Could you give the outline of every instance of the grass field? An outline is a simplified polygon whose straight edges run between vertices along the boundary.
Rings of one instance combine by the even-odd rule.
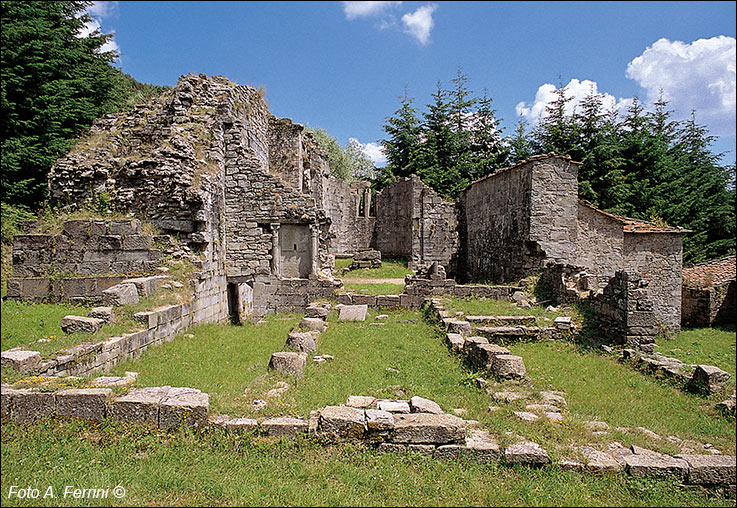
[[[658,341],[656,350],[667,356],[672,356],[686,363],[714,365],[730,373],[733,380],[736,375],[736,336],[734,324],[729,327],[712,328],[683,329],[677,337],[670,339],[662,339]]]
[[[397,295],[404,292],[404,284],[382,283],[384,282],[376,283],[355,283],[347,282],[351,279],[345,279],[344,286],[345,291],[373,295],[390,295],[392,294]]]
[[[403,456],[380,454],[363,446],[345,445],[324,447],[305,439],[268,444],[234,434],[217,433],[201,435],[180,431],[168,434],[146,428],[110,423],[99,425],[82,422],[55,423],[49,421],[28,427],[7,422],[2,427],[2,506],[30,505],[47,506],[233,505],[248,506],[637,506],[734,506],[734,501],[697,490],[677,488],[674,482],[665,480],[640,480],[622,475],[593,476],[559,471],[555,468],[534,469],[454,460],[443,462],[413,454]],[[123,498],[82,500],[60,498],[67,484],[81,488],[112,488],[119,485],[126,489]],[[28,486],[40,489],[43,494],[50,485],[58,497],[28,501],[6,497],[11,485]]]
[[[536,326],[550,326],[556,317],[563,316],[571,316],[576,324],[581,324],[581,317],[575,307],[565,311],[561,310],[554,312],[550,312],[546,311],[546,307],[534,305],[527,309],[512,305],[512,302],[505,300],[499,300],[483,298],[460,298],[448,296],[442,298],[444,307],[449,311],[454,312],[460,311],[467,315],[502,315],[506,316],[529,315],[536,316]]]
[[[335,259],[335,268],[334,273],[336,276],[345,280],[355,278],[376,278],[380,279],[399,278],[404,278],[405,275],[415,273],[409,269],[405,260],[393,259],[383,259],[381,268],[375,269],[358,269],[343,273],[340,271],[352,264],[353,258]]]

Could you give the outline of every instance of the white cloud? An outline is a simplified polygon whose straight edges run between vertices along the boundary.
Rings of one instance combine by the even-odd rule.
[[[533,103],[529,104],[523,101],[517,104],[515,108],[518,116],[523,117],[531,123],[536,123],[545,116],[547,105],[555,101],[556,97],[555,92],[557,88],[555,85],[547,83],[539,87]],[[583,100],[592,93],[598,93],[598,86],[596,82],[588,80],[581,81],[573,77],[565,87],[566,91],[566,97],[573,97],[566,105],[566,114],[572,114],[578,107]],[[623,112],[632,101],[631,99],[616,99],[613,95],[606,93],[602,93],[602,105],[604,109],[608,111],[612,109]]]
[[[434,25],[432,16],[437,7],[436,5],[430,4],[421,7],[412,13],[404,14],[401,19],[406,28],[405,31],[415,37],[421,45],[425,45],[429,43],[430,33]]]
[[[689,44],[681,41],[672,41],[662,38],[646,49],[642,54],[631,61],[627,67],[626,76],[640,84],[646,91],[647,100],[651,103],[657,100],[662,89],[664,98],[670,101],[669,108],[675,111],[678,118],[687,117],[692,110],[696,110],[696,121],[707,125],[714,135],[735,135],[736,83],[735,61],[737,54],[735,37],[718,36],[708,39],[699,39]]]
[[[366,17],[381,14],[388,8],[393,6],[400,5],[402,1],[344,1],[343,6],[346,17],[348,21],[361,17]]]
[[[383,146],[379,143],[371,142],[364,144],[355,138],[350,138],[348,142],[358,145],[364,153],[375,165],[380,167],[386,164],[388,161],[384,152]]]
[[[87,8],[86,13],[90,15],[91,19],[78,32],[77,37],[83,38],[89,36],[97,31],[102,32],[102,27],[99,19],[117,14],[118,1],[100,1],[94,3]],[[110,38],[98,51],[102,52],[114,51],[118,56],[120,53],[120,49],[114,38]]]

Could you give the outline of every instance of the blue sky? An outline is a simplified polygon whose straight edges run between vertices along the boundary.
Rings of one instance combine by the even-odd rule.
[[[459,65],[469,78],[469,87],[478,93],[487,88],[507,135],[521,115],[534,124],[556,85],[568,85],[571,94],[582,99],[594,85],[614,107],[625,107],[634,95],[649,103],[662,87],[677,118],[685,118],[695,107],[697,120],[719,137],[714,150],[728,152],[724,162],[735,162],[735,2],[128,2],[97,2],[89,9],[105,33],[115,32],[113,45],[121,51],[118,66],[141,82],[173,86],[182,73],[223,75],[240,84],[265,85],[272,114],[325,129],[343,144],[356,137],[374,158],[380,157],[375,144],[385,135],[381,127],[398,106],[405,87],[422,110],[439,80],[448,87]]]

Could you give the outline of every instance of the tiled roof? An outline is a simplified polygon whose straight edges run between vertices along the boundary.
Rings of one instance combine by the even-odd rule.
[[[655,225],[654,223],[638,219],[630,218],[602,211],[588,202],[580,199],[579,202],[595,211],[608,217],[622,224],[625,233],[687,233],[692,231],[684,228],[671,226],[663,227]]]
[[[737,271],[735,254],[718,259],[700,263],[689,267],[683,268],[683,277],[684,283],[691,287],[705,287],[722,285],[724,283],[737,278],[736,271]]]

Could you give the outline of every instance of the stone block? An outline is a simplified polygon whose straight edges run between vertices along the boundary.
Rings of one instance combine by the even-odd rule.
[[[342,293],[338,295],[337,296],[337,297],[339,304],[346,305],[352,305],[353,303],[352,299],[352,295],[348,293]]]
[[[294,375],[301,377],[304,375],[304,369],[307,359],[307,353],[283,352],[276,352],[272,354],[268,369]]]
[[[318,427],[318,434],[325,438],[336,441],[340,440],[361,439],[366,431],[366,417],[363,409],[344,406],[327,406],[320,411]]]
[[[278,417],[265,420],[260,425],[261,430],[267,435],[271,437],[294,437],[299,433],[307,432],[308,428],[308,422],[300,418],[286,417]]]
[[[103,301],[106,306],[118,306],[130,304],[137,304],[139,301],[139,297],[137,289],[134,283],[119,283],[106,290],[102,291]]]
[[[236,430],[244,432],[254,432],[258,429],[259,425],[258,421],[254,419],[244,418],[232,418],[225,422],[225,427],[230,430]]]
[[[289,333],[286,342],[286,347],[292,350],[299,352],[309,353],[317,351],[314,334],[310,333],[306,333],[292,332],[294,333]]]
[[[472,343],[469,354],[469,358],[473,366],[478,370],[491,370],[496,356],[501,355],[510,355],[511,351],[504,347],[496,344],[480,343]]]
[[[0,356],[0,364],[4,367],[11,367],[21,373],[30,373],[40,366],[41,362],[41,357],[40,353],[36,351],[16,350],[10,350],[6,351],[3,351]]]
[[[312,318],[326,319],[330,311],[326,308],[317,306],[309,306],[306,309],[305,317]]]
[[[539,444],[528,441],[524,441],[515,443],[506,448],[504,455],[505,461],[509,463],[517,463],[535,466],[544,465],[550,463],[550,459],[547,453]]]
[[[196,389],[184,387],[172,387],[162,399],[160,403],[159,418],[159,428],[166,429],[182,426],[202,426],[206,424],[209,408],[209,395]]]
[[[130,234],[132,235],[127,235],[122,238],[122,249],[129,251],[146,251],[151,248],[153,243],[153,237],[145,235]]]
[[[151,329],[155,328],[158,324],[158,320],[159,312],[155,310],[149,311],[138,312],[133,315],[134,319],[138,321],[144,325],[147,329]]]
[[[736,471],[737,469],[737,459],[735,456],[717,455],[700,455],[682,454],[674,457],[683,460],[688,464],[687,482],[691,484],[708,485],[734,485],[737,481]]]
[[[444,412],[439,405],[432,400],[416,396],[413,396],[410,400],[409,405],[412,413],[424,413],[441,414]]]
[[[4,384],[0,386],[0,414],[6,416],[10,416],[12,411],[13,399],[16,394],[17,394],[18,390],[12,388],[8,385]]]
[[[83,389],[69,389],[58,391],[55,396],[56,404],[56,412],[57,416],[71,418],[79,418],[91,420],[102,420],[106,414],[106,402],[108,398],[112,394],[112,390],[108,388],[85,388]]]
[[[465,340],[462,335],[455,333],[447,333],[446,336],[446,342],[452,351],[457,353],[462,352]]]
[[[66,315],[61,322],[61,327],[64,332],[68,334],[82,332],[93,334],[100,330],[105,323],[102,319],[91,317],[76,316],[72,315]]]
[[[168,280],[168,277],[163,275],[156,275],[152,276],[129,278],[124,280],[123,283],[128,284],[134,284],[138,293],[139,297],[148,297],[155,293],[164,282]]]
[[[350,407],[361,408],[371,408],[376,407],[377,401],[376,397],[364,396],[349,396],[346,401],[346,405]]]
[[[109,221],[110,234],[113,235],[126,235],[126,236],[138,234],[140,229],[140,221],[136,219],[132,219],[128,220],[113,220]]]
[[[730,374],[717,367],[706,365],[697,365],[694,370],[690,384],[695,389],[709,393],[720,391],[720,384],[729,379]]]
[[[364,305],[345,305],[340,309],[339,314],[338,321],[365,321],[367,313],[367,305],[363,304]]]
[[[377,401],[377,408],[380,410],[389,412],[394,413],[410,413],[411,411],[408,402],[405,400],[388,400],[382,399]]]
[[[128,394],[113,398],[110,405],[110,415],[112,419],[131,423],[146,424],[157,426],[159,423],[159,415],[160,403],[166,396],[171,388],[170,386],[163,386],[161,387],[149,387],[132,389]]]
[[[424,296],[420,295],[412,295],[404,293],[399,295],[400,297],[400,306],[404,308],[411,309],[420,309],[424,301]]]
[[[376,306],[376,295],[369,295],[354,293],[352,299],[353,305],[363,305],[372,307]]]
[[[598,473],[606,473],[619,472],[623,470],[624,466],[610,454],[598,450],[589,446],[580,446],[573,448],[577,451],[585,458],[585,470]]]
[[[391,441],[395,443],[407,443],[422,444],[426,443],[439,444],[457,443],[465,441],[465,421],[457,416],[446,414],[413,413],[411,414],[394,414],[395,425],[391,435]]]
[[[96,307],[91,309],[87,316],[90,318],[99,319],[108,324],[114,322],[114,316],[113,307]]]
[[[683,482],[688,472],[688,464],[685,460],[647,450],[646,453],[636,453],[622,456],[621,458],[625,464],[626,470],[630,475],[637,477],[643,477],[647,476],[660,477],[674,476]]]
[[[394,427],[394,416],[391,412],[375,409],[365,409],[366,425],[368,431],[378,432],[391,431]]]
[[[379,453],[393,453],[403,455],[409,452],[419,453],[420,455],[433,456],[436,448],[434,445],[418,444],[409,444],[387,443],[380,443],[378,447]]]
[[[526,374],[525,366],[522,357],[513,355],[496,355],[493,362],[491,372],[500,379],[511,379],[520,380],[524,378]]]
[[[122,249],[122,239],[120,235],[104,235],[99,237],[99,251],[116,251]]]
[[[501,455],[500,449],[496,440],[492,438],[487,430],[479,429],[471,429],[468,433],[465,442],[465,454],[473,459],[483,462],[499,461]]]
[[[448,332],[457,333],[463,336],[469,336],[472,334],[472,330],[471,325],[468,321],[460,320],[453,318],[444,318],[443,322]]]
[[[318,318],[314,318],[304,317],[300,322],[299,326],[303,329],[311,331],[324,332],[327,328],[327,323],[322,319]]]
[[[379,307],[389,308],[396,307],[400,306],[401,301],[399,295],[377,295],[376,298],[376,305]]]
[[[34,389],[18,389],[12,396],[12,405],[11,416],[16,422],[23,423],[30,423],[53,416],[55,412],[55,406],[54,393],[50,392],[44,392]]]

